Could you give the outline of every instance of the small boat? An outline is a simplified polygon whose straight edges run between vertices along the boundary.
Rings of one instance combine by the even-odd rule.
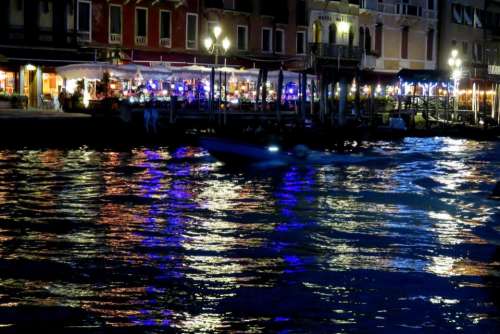
[[[270,145],[266,147],[230,140],[214,138],[204,138],[200,140],[201,146],[209,152],[214,157],[224,162],[235,164],[248,164],[273,161],[282,161],[287,164],[292,163],[295,157],[281,151],[277,145]]]
[[[203,138],[200,142],[201,146],[217,159],[228,164],[254,166],[252,167],[269,168],[291,165],[347,165],[362,164],[384,160],[388,159],[385,157],[369,157],[347,154],[339,154],[315,151],[309,149],[303,145],[297,145],[290,151],[283,151],[276,145],[261,146],[224,139],[212,138]]]

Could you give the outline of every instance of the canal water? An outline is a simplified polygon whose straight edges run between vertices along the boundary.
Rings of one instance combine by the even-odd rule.
[[[500,327],[500,202],[487,198],[500,176],[500,143],[482,142],[444,138],[410,138],[402,141],[373,143],[357,149],[357,154],[379,157],[370,163],[282,168],[270,170],[235,168],[222,164],[198,146],[139,147],[126,150],[62,149],[0,149],[0,331],[28,326],[47,326],[89,332],[104,326],[154,332],[170,332],[391,333],[425,332],[430,333],[499,333]]]

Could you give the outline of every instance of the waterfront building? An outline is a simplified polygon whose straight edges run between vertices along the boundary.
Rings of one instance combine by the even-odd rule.
[[[410,1],[392,0],[361,0],[360,5],[359,27],[360,37],[360,46],[363,46],[365,67],[376,72],[395,74],[403,69],[418,70],[437,70],[438,4],[438,0],[414,0]]]
[[[441,1],[439,9],[440,13],[439,20],[440,27],[439,50],[439,67],[444,70],[449,70],[448,62],[452,50],[456,50],[462,62],[461,79],[459,85],[459,108],[470,109],[476,112],[482,111],[484,113],[491,108],[493,116],[498,117],[498,81],[500,73],[500,28],[500,1],[486,0],[455,0],[453,1]]]
[[[343,121],[343,114],[346,108],[348,84],[352,82],[359,72],[362,56],[362,50],[359,46],[359,1],[349,1],[345,0],[339,1],[309,0],[307,4],[308,12],[308,71],[313,74],[312,91],[316,87],[319,104],[319,116],[323,121],[329,114],[331,122],[342,125]],[[335,95],[339,95],[338,105],[331,104]]]
[[[91,17],[89,12],[82,12],[91,5],[87,2],[72,0],[4,0],[0,13],[0,28],[2,32],[0,36],[0,94],[20,94],[28,97],[28,106],[37,107],[46,104],[53,105],[53,100],[62,85],[62,79],[55,74],[54,67],[62,64],[81,61],[88,61],[92,59],[90,54],[79,49],[77,42],[77,31],[85,25],[82,19]]]
[[[214,26],[220,25],[224,33],[233,42],[230,54],[233,61],[249,66],[278,68],[281,64],[290,69],[303,69],[306,52],[306,39],[307,29],[305,5],[305,0],[276,0],[272,1],[258,0],[203,0],[202,4],[201,19],[201,34],[205,37],[209,35]]]

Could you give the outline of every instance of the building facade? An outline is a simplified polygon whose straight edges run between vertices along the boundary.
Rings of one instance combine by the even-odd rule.
[[[210,29],[216,25],[222,26],[224,35],[230,39],[232,46],[225,58],[228,64],[236,66],[277,68],[283,66],[289,69],[303,69],[307,48],[306,0],[278,0],[274,1],[254,0],[5,0],[1,14],[0,26],[6,33],[0,35],[0,92],[11,94],[16,93],[29,96],[30,106],[38,107],[42,95],[47,94],[55,98],[63,85],[60,78],[55,75],[55,66],[73,63],[94,61],[147,63],[162,62],[178,65],[197,63],[212,64],[214,60],[203,47],[203,39],[208,36]]]
[[[464,63],[464,73],[470,76],[479,75],[486,70],[487,65],[499,65],[500,49],[499,39],[500,35],[500,1],[489,1],[481,0],[477,1],[467,0],[460,1],[452,1],[442,2],[440,8],[440,38],[439,49],[440,53],[439,66],[444,69],[448,66],[448,59],[452,50],[458,50],[460,56]]]
[[[500,118],[498,110],[500,103],[496,102],[500,91],[498,86],[500,71],[500,1],[486,0],[454,0],[440,2],[440,20],[439,67],[444,70],[451,70],[448,63],[452,50],[456,50],[458,57],[462,60],[460,85],[459,90],[459,103],[460,107],[484,112],[488,109],[492,109],[492,116]]]
[[[360,5],[359,29],[361,37],[360,46],[364,46],[365,55],[374,56],[375,61],[370,57],[364,58],[367,60],[364,67],[378,72],[397,73],[402,69],[427,70],[437,70],[438,20],[438,0],[413,0],[409,1],[393,0],[361,0]]]
[[[213,27],[217,25],[221,26],[224,33],[233,43],[230,54],[233,62],[262,67],[279,67],[281,63],[289,68],[303,68],[306,51],[306,41],[307,27],[305,9],[305,0],[277,0],[273,1],[255,0],[225,0],[215,1],[205,0],[202,7],[201,20],[201,34],[204,38],[210,35]]]
[[[88,61],[92,59],[89,53],[79,50],[77,38],[77,24],[78,2],[74,0],[5,0],[2,4],[0,27],[2,31],[0,35],[0,93],[7,94],[20,94],[28,97],[28,105],[32,107],[38,107],[43,101],[44,96],[51,98],[57,95],[58,91],[62,85],[61,79],[56,76],[54,66],[81,61]]]

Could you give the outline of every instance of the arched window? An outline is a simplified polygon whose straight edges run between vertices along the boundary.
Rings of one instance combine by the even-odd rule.
[[[313,27],[313,42],[316,43],[321,43],[322,41],[322,27],[321,22],[317,20],[317,21],[314,22]]]
[[[348,38],[349,38],[348,42],[350,47],[352,47],[354,42],[354,38],[355,32],[354,34],[354,29],[351,24],[349,31],[349,35]]]
[[[337,36],[337,28],[335,23],[331,23],[329,27],[329,43],[332,44],[336,44]]]
[[[433,60],[434,52],[433,47],[434,49],[434,30],[432,29],[430,29],[427,34],[427,59],[428,61],[432,61]]]
[[[360,27],[359,30],[359,42],[358,44],[360,48],[362,48],[364,47],[365,39],[365,29],[362,27]]]
[[[366,27],[365,30],[365,36],[364,47],[367,53],[371,51],[371,36],[370,31],[368,27]]]

